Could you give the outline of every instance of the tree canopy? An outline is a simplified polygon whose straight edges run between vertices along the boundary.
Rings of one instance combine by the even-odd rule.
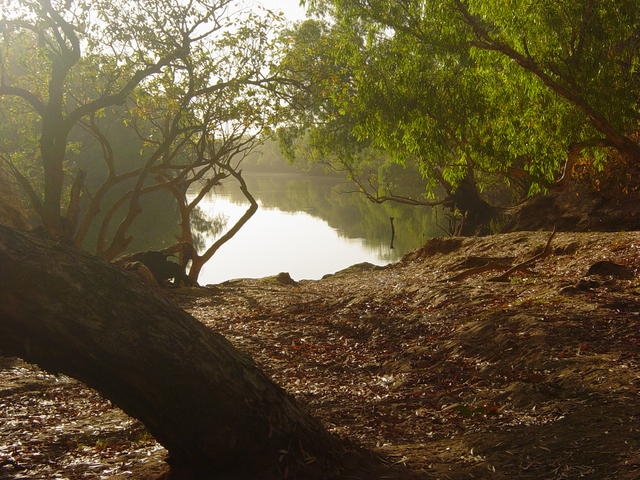
[[[78,2],[47,0],[12,0],[0,18],[2,37],[0,48],[0,112],[9,120],[1,125],[3,136],[0,146],[3,168],[12,174],[24,193],[36,220],[48,234],[86,247],[88,237],[93,235],[96,252],[106,258],[114,258],[131,244],[130,228],[142,211],[141,197],[153,192],[166,191],[177,201],[183,230],[181,240],[190,240],[190,220],[199,200],[220,180],[229,177],[239,179],[239,161],[259,142],[261,134],[275,122],[280,109],[275,85],[285,80],[271,75],[269,65],[275,60],[274,33],[281,19],[270,12],[241,12],[232,8],[233,0]],[[200,192],[192,202],[186,200],[189,187]]]
[[[320,17],[302,24],[289,34],[290,53],[281,68],[310,80],[302,95],[308,104],[294,128],[287,130],[285,138],[306,137],[322,156],[330,152],[355,177],[375,161],[375,181],[358,183],[375,198],[402,200],[401,195],[388,195],[395,185],[386,180],[372,150],[383,153],[384,163],[416,164],[426,182],[426,197],[451,196],[461,182],[494,191],[502,183],[516,190],[516,197],[544,189],[559,181],[585,151],[592,162],[601,163],[612,150],[634,164],[639,161],[638,124],[640,117],[640,16],[632,1],[621,0],[602,3],[589,0],[574,2],[516,2],[393,0],[367,1],[316,0],[307,2]]]

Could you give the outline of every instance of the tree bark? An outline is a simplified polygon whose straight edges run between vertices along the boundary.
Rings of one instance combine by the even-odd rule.
[[[46,126],[52,123],[60,123],[62,117],[52,115],[53,119],[43,118],[43,131],[40,143],[40,150],[43,164],[44,196],[42,207],[43,216],[41,220],[47,232],[54,238],[63,239],[65,234],[64,221],[62,214],[62,201],[64,186],[64,162],[66,154],[66,147],[68,132],[63,132],[59,126]]]
[[[132,416],[141,420],[153,436],[168,449],[174,471],[191,472],[189,478],[331,478],[329,455],[336,441],[288,395],[265,376],[248,357],[233,348],[230,343],[169,301],[114,265],[65,245],[53,243],[0,225],[0,351],[35,363],[52,372],[60,372],[85,382]]]
[[[464,218],[459,230],[456,234],[464,236],[485,235],[489,234],[491,221],[497,217],[498,209],[487,202],[481,197],[474,178],[473,171],[470,169],[465,177],[450,194],[449,200],[451,208],[459,210],[463,214]]]

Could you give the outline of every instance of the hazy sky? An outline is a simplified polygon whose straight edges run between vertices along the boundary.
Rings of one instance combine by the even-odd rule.
[[[295,21],[303,19],[305,16],[305,9],[299,5],[299,0],[252,0],[252,3],[260,4],[269,9],[276,11],[282,11],[290,20]]]

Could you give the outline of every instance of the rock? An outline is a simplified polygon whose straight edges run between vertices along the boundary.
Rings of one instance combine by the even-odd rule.
[[[576,284],[576,288],[581,291],[587,291],[601,286],[601,283],[597,281],[593,280],[586,279],[582,279]]]
[[[571,295],[580,293],[587,292],[595,288],[602,286],[602,283],[592,279],[581,279],[577,284],[565,287],[560,290],[559,294]]]
[[[142,263],[153,275],[158,284],[162,286],[167,286],[170,279],[174,281],[173,286],[195,286],[193,281],[186,275],[185,270],[181,265],[167,259],[171,254],[172,248],[159,251],[150,250],[127,255],[115,260],[114,263],[118,265],[124,265],[128,263]]]
[[[333,276],[344,275],[349,274],[353,274],[361,272],[371,271],[383,269],[384,267],[379,266],[368,262],[360,262],[362,263],[355,264],[332,274],[327,274],[322,277],[323,279],[332,277]]]
[[[576,294],[581,293],[581,289],[580,291],[576,286],[568,286],[563,288],[558,292],[562,295],[572,295]]]
[[[585,276],[597,275],[610,276],[621,279],[625,279],[629,280],[634,278],[635,274],[634,270],[629,267],[608,261],[600,261],[593,264],[588,270]]]
[[[407,254],[402,258],[402,262],[408,262],[432,256],[439,253],[442,254],[447,254],[457,250],[462,246],[464,239],[459,237],[450,237],[448,238],[434,238],[428,241],[424,246],[417,250]]]
[[[132,273],[136,275],[142,282],[147,284],[155,289],[159,289],[160,285],[151,271],[145,264],[139,261],[135,261],[122,264],[123,269]]]
[[[276,275],[275,280],[284,285],[297,285],[297,282],[291,278],[290,274],[287,272],[280,272],[280,273]]]

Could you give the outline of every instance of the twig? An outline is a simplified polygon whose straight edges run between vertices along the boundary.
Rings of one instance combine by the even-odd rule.
[[[521,270],[542,259],[548,256],[551,252],[551,243],[556,233],[556,228],[554,225],[554,228],[548,239],[546,244],[543,250],[529,259],[510,268],[501,275],[490,279],[490,281],[501,282],[508,281],[510,275],[516,271]]]
[[[556,233],[556,229],[555,226],[543,250],[527,260],[511,267],[507,266],[500,262],[490,262],[484,265],[466,270],[448,279],[447,281],[460,281],[472,276],[490,271],[497,271],[506,270],[501,275],[491,278],[490,281],[499,282],[507,281],[513,272],[527,270],[529,266],[539,260],[549,255],[551,251],[551,243]]]
[[[511,267],[504,265],[504,263],[496,262],[491,262],[484,265],[466,270],[448,279],[447,281],[460,281],[472,276],[490,271],[502,271]]]

